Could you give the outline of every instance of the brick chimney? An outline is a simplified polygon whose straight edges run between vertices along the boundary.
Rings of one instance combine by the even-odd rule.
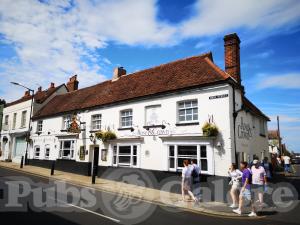
[[[233,33],[234,34],[229,34],[224,36],[224,40],[225,58],[225,71],[230,75],[240,84],[241,84],[240,59],[240,40],[237,34]]]
[[[23,97],[26,98],[24,97],[29,97],[30,95],[30,91],[26,90]]]
[[[49,89],[50,87],[50,89],[55,88],[55,83],[51,82],[50,85]]]
[[[42,91],[42,87],[40,87],[42,86],[38,87],[38,91],[36,92],[41,92]]]
[[[68,91],[71,92],[77,90],[78,90],[78,86],[79,82],[77,79],[77,75],[72,76],[69,80],[69,82],[67,84]]]
[[[126,70],[122,67],[116,67],[113,72],[113,76],[112,80],[116,80],[121,77],[121,76],[126,75]]]

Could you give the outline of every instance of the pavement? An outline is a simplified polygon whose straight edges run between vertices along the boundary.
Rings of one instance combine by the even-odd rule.
[[[238,224],[238,221],[242,219],[244,224],[258,224],[269,221],[267,224],[293,224],[297,224],[300,219],[298,214],[293,211],[299,210],[299,207],[284,213],[276,213],[272,210],[264,210],[264,215],[257,218],[250,218],[233,214],[227,204],[219,202],[202,202],[196,206],[191,202],[180,202],[181,195],[135,185],[98,178],[97,177],[96,184],[91,185],[91,177],[83,176],[59,171],[55,171],[55,175],[51,176],[49,169],[31,166],[26,166],[21,170],[18,164],[2,162],[0,162],[0,177],[3,179],[12,179],[11,176],[17,176],[17,180],[29,178],[35,182],[35,186],[41,185],[40,182],[44,183],[57,181],[62,182],[66,182],[68,186],[92,189],[96,191],[97,199],[97,203],[102,204],[97,209],[88,209],[71,205],[74,208],[79,209],[80,215],[68,212],[69,213],[61,212],[61,208],[50,212],[43,210],[37,213],[36,210],[27,210],[27,214],[20,212],[14,212],[15,214],[9,212],[5,212],[5,217],[16,221],[24,219],[31,224],[32,217],[28,218],[31,213],[37,218],[44,214],[48,222],[52,221],[53,223],[61,217],[63,218],[67,217],[67,220],[62,219],[59,224],[73,224],[74,221],[77,224],[91,224],[87,221],[94,221],[94,224],[108,224],[112,223],[133,224],[137,223],[146,224],[163,223],[182,224],[186,221],[195,221],[190,224],[197,224],[198,220],[205,221],[222,224]],[[123,195],[135,202],[141,201],[145,204],[139,205],[136,211],[146,206],[147,210],[152,213],[149,217],[142,221],[127,222],[127,219],[107,209],[107,202],[115,199],[119,200]],[[109,218],[118,218],[115,220],[106,219],[107,214]],[[118,202],[122,203],[123,198]],[[19,215],[17,218],[12,215]],[[98,223],[100,220],[105,223]],[[155,207],[155,210],[150,210]]]
[[[60,180],[65,181],[71,184],[80,185],[80,186],[93,188],[100,191],[103,191],[115,194],[119,194],[129,196],[133,198],[158,204],[174,208],[179,208],[188,211],[193,212],[197,212],[206,213],[211,215],[215,215],[231,217],[238,217],[247,216],[246,214],[242,215],[238,215],[234,213],[232,213],[232,209],[228,207],[228,203],[218,202],[200,202],[199,204],[195,205],[193,201],[189,200],[185,201],[186,202],[181,201],[181,195],[151,188],[143,187],[136,185],[130,184],[123,182],[117,182],[112,180],[97,178],[95,184],[91,184],[91,177],[55,170],[55,174],[51,176],[49,169],[34,166],[26,165],[21,169],[19,164],[14,163],[10,162],[0,162],[0,167],[11,169],[24,172],[29,174],[36,175],[49,179],[56,180]]]
[[[248,214],[239,215],[232,213],[232,209],[225,203],[219,202],[202,202],[198,205],[196,205],[191,201],[181,202],[181,195],[151,188],[143,187],[140,186],[122,182],[118,182],[111,180],[99,178],[96,179],[96,184],[91,184],[91,177],[84,176],[76,174],[68,173],[56,170],[53,176],[50,175],[50,170],[45,168],[30,166],[25,166],[21,170],[19,164],[4,162],[0,162],[0,168],[7,169],[15,173],[21,174],[32,177],[54,181],[63,181],[71,185],[89,188],[93,189],[99,192],[107,193],[109,195],[118,196],[123,196],[125,195],[131,199],[145,202],[149,204],[154,204],[166,208],[170,211],[176,212],[181,211],[208,216],[212,216],[216,218],[223,218],[234,219],[245,218]],[[270,207],[268,209],[264,209],[264,214],[255,219],[260,219],[266,217],[265,215],[274,215],[274,208]]]

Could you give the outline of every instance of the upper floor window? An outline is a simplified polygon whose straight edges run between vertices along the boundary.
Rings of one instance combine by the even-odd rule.
[[[197,121],[198,119],[198,104],[197,100],[185,100],[187,101],[182,101],[178,103],[178,121],[181,122],[186,122]]]
[[[9,120],[9,115],[6,115],[4,118],[4,123],[3,130],[8,130]]]
[[[158,125],[162,123],[161,118],[161,105],[151,105],[153,106],[148,106],[145,108],[146,114],[146,121],[145,125],[148,126],[154,125]]]
[[[21,124],[21,128],[24,128],[26,125],[26,121],[27,111],[22,111]]]
[[[120,113],[121,119],[121,127],[132,127],[132,109],[129,109],[121,111],[121,115]]]
[[[265,133],[265,121],[262,119],[259,120],[260,134],[265,135],[266,131]]]
[[[100,130],[101,128],[101,123],[102,115],[100,114],[95,114],[97,115],[92,115],[91,120],[91,126],[92,130]]]
[[[13,122],[12,129],[15,129],[16,127],[16,125],[17,113],[14,113],[13,116]]]
[[[37,123],[37,132],[42,132],[43,126],[43,120],[39,120]]]
[[[69,115],[67,115],[63,117],[62,126],[62,130],[68,130],[71,122],[71,116]]]

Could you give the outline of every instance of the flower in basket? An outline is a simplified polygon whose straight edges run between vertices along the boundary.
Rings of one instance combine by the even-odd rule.
[[[204,137],[205,136],[217,136],[219,132],[219,131],[216,125],[213,123],[206,122],[203,126],[202,129]]]
[[[95,133],[96,138],[100,140],[102,140],[103,144],[104,143],[108,141],[116,139],[117,137],[115,133],[112,131],[108,130],[106,131],[99,131]]]

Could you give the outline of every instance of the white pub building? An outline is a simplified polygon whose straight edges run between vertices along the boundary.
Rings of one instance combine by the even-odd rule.
[[[126,74],[126,70],[121,67],[114,69],[113,79],[95,85],[55,96],[36,113],[33,118],[29,158],[41,165],[53,160],[64,162],[64,167],[78,167],[92,163],[95,151],[99,156],[97,160],[99,167],[129,167],[155,171],[179,172],[183,166],[183,159],[196,159],[200,165],[203,174],[222,176],[227,176],[228,165],[242,160],[249,161],[256,157],[262,158],[268,152],[267,127],[268,118],[253,104],[245,96],[245,90],[241,83],[240,66],[240,41],[236,33],[224,36],[225,58],[225,70],[220,69],[213,61],[212,52],[179,60],[130,74]],[[218,132],[211,134],[204,132],[202,128],[207,123],[218,128]],[[102,136],[101,140],[96,137]],[[105,135],[109,137],[104,140]]]

